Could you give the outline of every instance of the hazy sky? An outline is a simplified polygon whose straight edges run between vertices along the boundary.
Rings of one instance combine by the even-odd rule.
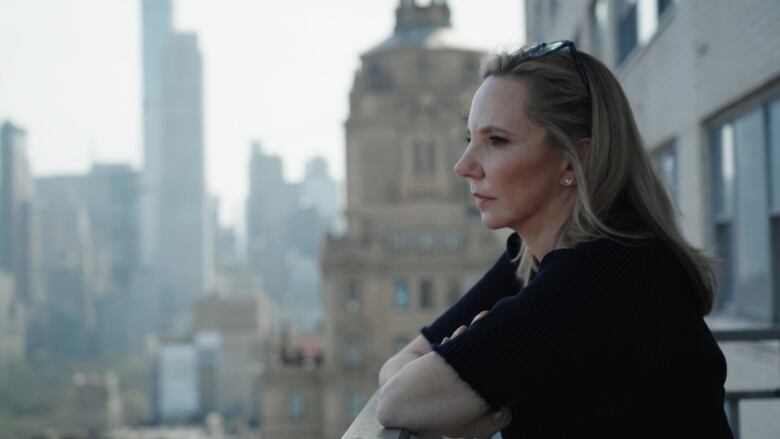
[[[324,155],[335,178],[344,179],[344,123],[348,110],[348,94],[361,54],[391,34],[398,0],[178,0],[173,3],[176,29],[197,32],[204,63],[205,129],[208,188],[223,199],[223,218],[232,223],[245,196],[250,139],[260,139],[266,151],[283,156],[286,177],[296,180],[302,176],[306,160],[315,155]],[[127,162],[138,168],[142,160],[141,121],[140,0],[0,0],[0,121],[9,119],[26,129],[31,164],[35,175],[84,172],[92,162]],[[449,0],[454,27],[465,37],[488,50],[519,45],[524,35],[522,0]]]

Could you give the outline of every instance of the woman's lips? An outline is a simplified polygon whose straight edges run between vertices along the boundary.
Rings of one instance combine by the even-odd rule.
[[[482,208],[490,202],[496,199],[479,194],[475,193],[473,194],[472,194],[475,198],[477,206],[481,209]]]

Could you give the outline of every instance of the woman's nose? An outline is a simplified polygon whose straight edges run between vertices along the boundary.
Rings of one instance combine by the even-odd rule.
[[[471,147],[469,145],[455,165],[454,170],[456,174],[464,178],[479,178],[480,176],[479,164],[474,160]]]

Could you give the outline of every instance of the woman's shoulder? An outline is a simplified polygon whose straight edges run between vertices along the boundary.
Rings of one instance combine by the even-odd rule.
[[[604,236],[578,243],[570,247],[552,250],[544,256],[540,264],[540,270],[560,265],[567,269],[578,267],[600,271],[643,265],[659,250],[663,251],[664,247],[660,240],[652,236],[645,236],[634,238],[628,238]]]

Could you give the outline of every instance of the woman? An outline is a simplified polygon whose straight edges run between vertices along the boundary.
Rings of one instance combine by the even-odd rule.
[[[422,331],[422,335],[385,363],[381,371],[377,417],[384,426],[405,428],[421,435],[440,434],[456,437],[489,437],[500,429],[504,439],[567,437],[732,437],[723,408],[726,361],[702,318],[712,309],[715,286],[709,261],[684,241],[676,225],[674,209],[645,152],[628,103],[617,80],[601,62],[584,53],[578,53],[570,41],[541,44],[492,58],[472,102],[467,129],[467,147],[454,170],[468,181],[485,226],[492,229],[508,227],[515,231],[498,262],[458,303]]]

